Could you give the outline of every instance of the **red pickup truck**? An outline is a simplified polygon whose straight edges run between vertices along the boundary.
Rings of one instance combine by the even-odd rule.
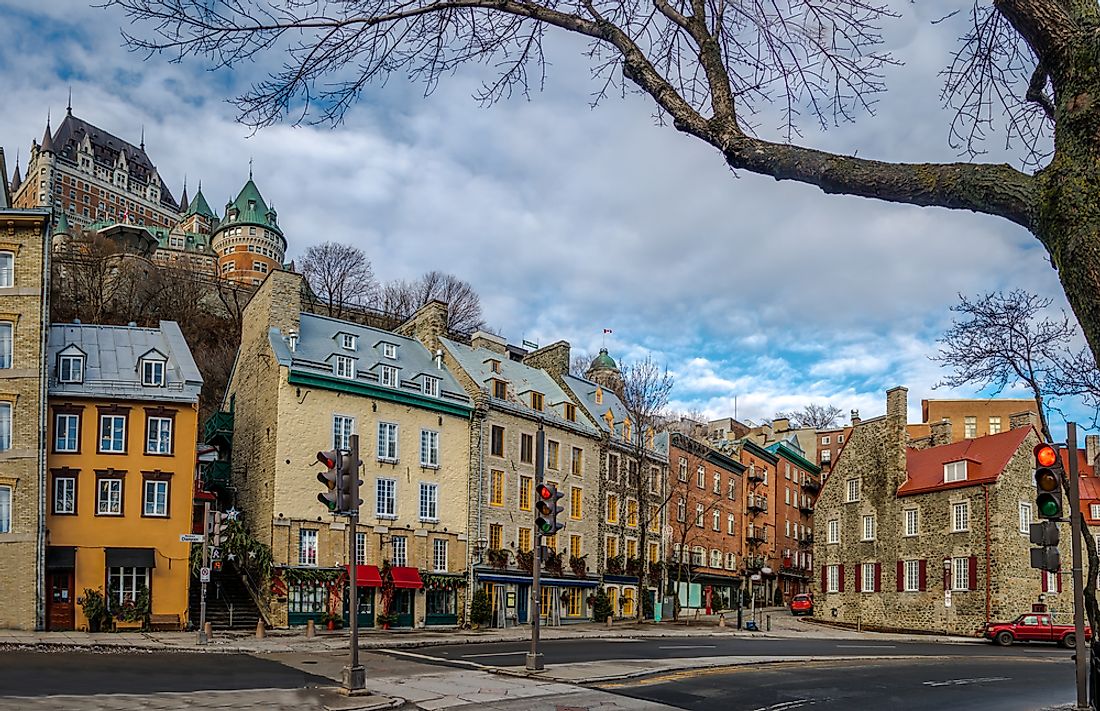
[[[1075,627],[1071,624],[1053,624],[1049,613],[1025,613],[1010,622],[996,622],[986,623],[981,635],[1001,646],[1007,646],[1016,641],[1039,641],[1060,643],[1067,648],[1072,648],[1075,644]],[[1091,637],[1091,630],[1086,626],[1085,637]]]

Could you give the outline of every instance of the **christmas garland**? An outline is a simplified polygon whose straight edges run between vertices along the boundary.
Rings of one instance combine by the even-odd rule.
[[[331,588],[340,586],[347,580],[347,571],[343,569],[285,568],[284,568],[276,572],[272,580],[272,590],[275,595],[281,597],[286,595],[288,587],[294,585],[326,585]]]
[[[421,577],[426,590],[443,590],[452,591],[466,586],[467,582],[464,577],[448,575],[424,573]]]

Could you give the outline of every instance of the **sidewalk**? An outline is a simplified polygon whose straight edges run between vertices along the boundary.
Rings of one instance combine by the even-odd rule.
[[[310,639],[302,629],[268,631],[263,639],[244,631],[216,631],[207,645],[198,644],[196,632],[118,633],[0,631],[0,646],[55,648],[85,648],[100,651],[131,649],[170,651],[252,653],[343,650],[348,647],[348,631],[320,631]],[[542,627],[542,639],[596,639],[686,637],[862,639],[940,643],[982,642],[975,638],[935,635],[858,632],[817,623],[808,618],[794,618],[783,608],[771,608],[757,612],[762,631],[752,632],[736,629],[736,613],[726,613],[725,627],[719,626],[720,615],[700,616],[677,622],[646,623],[618,622],[609,627],[599,623],[583,623],[558,627]],[[431,631],[425,630],[392,631],[369,630],[360,632],[360,649],[407,649],[442,645],[524,641],[530,637],[530,627],[523,626],[504,629]],[[769,632],[767,621],[768,615],[772,618]]]

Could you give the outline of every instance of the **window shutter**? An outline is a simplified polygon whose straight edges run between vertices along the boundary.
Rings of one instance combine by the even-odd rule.
[[[918,565],[919,565],[918,578],[919,581],[918,586],[919,591],[927,591],[927,568],[925,559],[920,559]]]
[[[828,570],[828,566],[822,564],[821,571],[821,592],[824,593],[828,592],[828,580],[827,576]]]
[[[1060,593],[1062,592],[1062,572],[1058,570],[1057,574],[1057,592]]]
[[[969,558],[968,589],[969,590],[977,590],[977,556],[971,555]]]
[[[898,593],[904,591],[904,563],[901,559],[897,561],[897,568],[896,585]]]
[[[844,565],[840,564],[838,567],[838,591],[842,593],[845,592],[845,574]]]
[[[881,592],[881,565],[878,561],[874,565],[874,592]]]
[[[1041,588],[1042,592],[1049,592],[1049,588],[1048,581],[1049,579],[1047,571],[1041,571]]]
[[[862,563],[856,563],[854,567],[854,592],[858,593],[862,591]]]

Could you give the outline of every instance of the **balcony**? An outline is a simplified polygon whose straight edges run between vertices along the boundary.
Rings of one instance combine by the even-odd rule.
[[[799,548],[810,548],[813,546],[814,538],[812,533],[802,538],[799,542]]]
[[[757,483],[765,481],[765,471],[763,470],[750,469],[750,470],[747,476],[748,481],[752,482]]]
[[[233,411],[227,412],[214,412],[207,420],[204,427],[204,442],[217,447],[226,452],[230,450],[232,442],[232,435],[234,424],[234,416]]]
[[[768,508],[766,499],[758,498],[749,498],[747,502],[747,510],[756,513],[763,513],[767,512]]]
[[[766,529],[750,529],[746,536],[746,541],[753,546],[765,543],[767,542]]]
[[[812,503],[807,502],[803,502],[798,508],[801,513],[807,516],[812,515],[814,508]]]
[[[201,474],[204,486],[209,490],[216,488],[226,488],[230,486],[231,476],[231,466],[229,461],[214,461],[201,464]]]
[[[821,483],[815,479],[811,478],[807,478],[801,485],[804,490],[811,493],[815,493],[821,490]]]

